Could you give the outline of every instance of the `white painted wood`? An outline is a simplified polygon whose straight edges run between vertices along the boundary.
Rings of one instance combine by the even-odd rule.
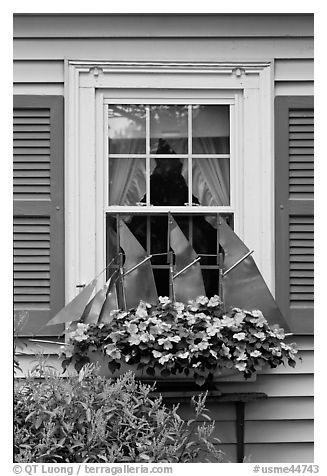
[[[269,443],[263,444],[258,443],[256,444],[245,444],[245,456],[248,462],[253,463],[275,463],[278,465],[281,463],[294,463],[298,464],[303,463],[314,463],[314,447],[313,443],[293,443],[286,443],[282,444],[278,443],[270,444]]]
[[[269,375],[258,375],[255,382],[242,382],[241,387],[241,392],[264,392],[270,397],[274,397],[313,396],[314,392],[313,385],[313,376],[308,374],[300,374],[286,375],[280,374],[278,375],[273,374]],[[240,392],[240,383],[221,383],[218,388],[223,392]]]
[[[303,95],[307,95],[311,96],[314,95],[314,83],[311,81],[303,82],[300,81],[296,82],[275,82],[275,96],[282,96]]]
[[[212,72],[208,73],[204,71],[201,77],[201,84],[195,74],[190,74],[187,70],[181,73],[175,72],[176,73],[165,72],[165,81],[169,86],[170,89],[185,89],[186,81],[188,90],[197,88],[206,89],[226,89],[251,88],[256,88],[258,80],[257,75],[249,74],[242,78],[241,80],[235,76],[231,76],[231,72]],[[95,82],[92,72],[82,72],[80,76],[80,87],[113,88],[129,88],[132,83],[134,89],[151,89],[160,87],[161,80],[153,77],[154,72],[150,75],[146,72],[128,72],[120,74],[118,72],[114,75],[107,74],[105,67]],[[200,69],[197,73],[201,74]]]
[[[25,39],[15,39],[13,55],[15,59],[42,59],[61,60],[65,57],[70,58],[90,60],[102,60],[121,61],[122,58],[128,61],[226,61],[232,60],[241,61],[247,59],[258,60],[274,58],[313,58],[313,39],[307,38],[261,39],[259,42],[256,38],[230,39],[192,39],[181,38],[177,40],[171,39],[129,39],[67,39],[60,41],[42,39],[32,39],[27,42]]]
[[[101,180],[96,181],[95,155],[96,147],[95,92],[93,88],[79,88],[79,96],[80,110],[78,127],[79,131],[78,137],[79,143],[79,158],[78,193],[77,197],[79,204],[79,261],[80,269],[78,281],[86,283],[90,282],[98,273],[96,267],[97,255],[103,247],[96,244],[96,218],[98,215],[96,208],[96,191],[98,186],[101,187]],[[98,119],[102,112],[102,107],[98,113]],[[104,262],[102,268],[106,265]]]
[[[24,95],[64,95],[64,83],[19,83],[13,85],[13,94]]]
[[[13,79],[14,83],[64,83],[64,61],[63,60],[59,61],[13,61]]]
[[[305,336],[305,335],[299,336],[301,335],[297,336],[292,336],[286,337],[285,342],[287,343],[296,342],[297,348],[300,350],[313,350],[314,348],[314,339],[312,335]]]
[[[267,421],[247,421],[245,424],[245,443],[255,443],[259,441],[263,443],[300,442],[313,442],[313,424],[312,420],[300,420],[292,421],[288,420],[284,421]]]
[[[186,97],[192,97],[192,102],[230,102],[224,95],[228,74],[234,90],[234,107],[231,115],[235,130],[231,138],[233,154],[231,158],[232,167],[231,178],[232,202],[230,207],[200,207],[203,212],[232,211],[237,215],[235,229],[248,246],[255,250],[255,258],[266,279],[268,286],[272,285],[273,272],[270,261],[263,258],[272,254],[273,242],[271,223],[267,223],[266,216],[271,217],[273,209],[272,198],[264,199],[265,190],[272,190],[272,178],[270,174],[272,163],[271,139],[272,109],[272,78],[269,63],[218,64],[200,64],[197,70],[195,64],[146,64],[140,63],[136,65],[124,64],[71,62],[69,66],[70,74],[68,78],[72,88],[71,97],[76,99],[76,90],[80,92],[76,100],[81,102],[78,107],[74,100],[69,98],[70,126],[76,141],[68,151],[67,161],[74,163],[75,176],[80,177],[79,184],[73,183],[69,196],[74,204],[72,208],[77,216],[78,231],[66,237],[72,243],[67,247],[79,250],[77,267],[82,270],[73,275],[74,285],[91,280],[102,268],[100,263],[104,256],[104,229],[99,210],[103,189],[107,189],[107,185],[102,182],[104,176],[106,157],[101,158],[101,145],[97,146],[97,167],[103,167],[97,171],[91,163],[95,153],[94,118],[95,110],[99,122],[104,109],[99,100],[95,101],[94,91],[101,92],[104,102],[144,102],[142,83],[145,77],[149,88],[147,102],[151,93],[152,103],[165,102],[173,90],[176,97],[176,79],[184,78],[180,85],[184,85],[182,96],[178,101],[174,98],[166,102],[184,102]],[[127,211],[140,211],[139,207],[108,207],[103,203],[104,209],[112,212]],[[97,207],[91,188],[96,173],[97,178],[94,188],[97,192]],[[90,251],[100,258],[96,259],[96,269],[92,267]],[[202,96],[202,86],[205,81],[211,92]],[[233,75],[237,66],[243,68],[245,74]],[[105,139],[97,129],[97,142],[104,143]],[[111,99],[110,83],[115,89],[115,98]],[[82,111],[74,114],[81,106],[82,97],[85,102]],[[130,97],[126,99],[124,93],[124,86],[128,89]],[[172,210],[186,213],[184,206]],[[142,206],[142,213],[153,210]],[[190,89],[185,89],[185,84],[191,85]],[[242,208],[241,212],[236,208],[237,204]],[[89,225],[83,225],[86,218]],[[167,212],[166,208],[162,207],[162,212]],[[118,84],[123,85],[118,90]],[[94,216],[97,217],[95,226]],[[242,144],[244,136],[244,149]],[[244,174],[240,176],[242,169]]]
[[[108,188],[106,179],[107,173],[108,162],[106,159],[108,156],[107,143],[108,145],[107,136],[102,132],[108,130],[108,120],[107,107],[104,103],[103,98],[103,93],[99,90],[96,94],[95,105],[95,187],[95,209],[94,213],[95,217],[95,237],[105,236],[105,220],[104,207],[107,202],[107,192]],[[96,246],[95,259],[95,271],[97,275],[101,272],[98,282],[98,290],[104,285],[106,277],[106,272],[101,273],[106,264],[105,244],[105,240],[103,240],[102,245]]]
[[[258,373],[268,375],[271,374],[288,374],[291,376],[295,374],[312,374],[314,366],[314,356],[313,351],[309,350],[310,351],[299,351],[296,359],[297,363],[295,368],[288,366],[287,361],[285,364],[273,369],[267,367]],[[302,358],[302,361],[299,359]]]
[[[76,13],[72,15],[58,14],[29,15],[15,14],[14,19],[14,38],[29,38],[44,37],[59,38],[76,37],[74,38],[139,37],[146,36],[151,37],[242,37],[294,37],[313,36],[313,14],[301,15],[294,13],[290,15],[284,15],[271,13],[267,14],[201,14],[148,14],[144,15],[136,14],[100,14],[91,14],[83,15]]]
[[[301,397],[293,396],[292,398],[284,397],[270,398],[267,400],[262,400],[254,402],[248,402],[245,407],[245,420],[298,420],[305,419],[309,420],[314,418],[314,401],[313,397]]]
[[[313,81],[314,77],[314,64],[313,59],[290,59],[284,60],[280,59],[275,61],[275,81]]]

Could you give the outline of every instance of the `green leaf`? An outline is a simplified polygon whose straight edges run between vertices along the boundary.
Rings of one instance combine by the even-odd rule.
[[[288,359],[288,365],[292,367],[293,369],[296,365],[296,361],[292,359]]]
[[[146,373],[151,376],[154,376],[155,374],[155,369],[151,367],[147,367],[146,369]]]
[[[146,364],[148,364],[150,362],[151,358],[152,357],[148,354],[144,355],[142,355],[140,359],[140,362]]]
[[[161,376],[166,377],[170,376],[171,374],[170,370],[168,369],[164,369],[160,372]]]
[[[203,376],[198,374],[195,374],[195,380],[196,384],[200,386],[204,385],[204,384],[206,380],[207,379]]]

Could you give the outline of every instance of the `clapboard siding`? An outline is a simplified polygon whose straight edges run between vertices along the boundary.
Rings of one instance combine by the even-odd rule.
[[[251,421],[260,420],[303,420],[301,419],[309,420],[314,418],[313,397],[293,397],[276,397],[261,401],[247,403],[245,410],[245,420],[253,420]]]
[[[64,79],[64,60],[58,61],[14,61],[13,66],[13,79],[14,83],[63,83]]]
[[[294,373],[303,374],[308,374],[312,373],[314,362],[314,356],[313,351],[300,351],[297,355],[297,366],[293,369],[289,368],[287,364],[278,368],[272,369],[268,368],[261,371],[260,372],[261,375],[278,374],[289,374],[293,375]]]
[[[275,81],[292,81],[296,82],[301,81],[314,81],[314,66],[313,62],[311,58],[304,58],[302,59],[290,59],[284,60],[280,59],[276,59],[274,66],[275,66],[275,72],[274,77]]]
[[[292,96],[296,95],[298,96],[302,95],[303,96],[312,96],[314,93],[314,83],[309,81],[305,82],[298,81],[298,82],[291,81],[285,82],[287,81],[280,81],[275,83],[275,96]]]
[[[282,397],[303,396],[313,396],[313,376],[310,374],[295,374],[289,375],[280,374],[278,375],[272,374],[270,375],[258,375],[256,382],[228,383],[219,383],[219,389],[223,392],[239,392],[240,390],[246,392],[263,392],[272,397]]]
[[[248,14],[181,14],[147,14],[143,15],[137,14],[117,15],[91,14],[83,15],[79,14],[69,15],[54,14],[50,15],[24,15],[16,14],[14,24],[14,38],[66,38],[70,37],[81,38],[136,37],[229,37],[313,37],[313,15],[294,14],[281,16],[277,14],[258,14],[254,15]]]
[[[290,463],[309,463],[314,461],[313,443],[297,443],[295,442],[289,443],[262,444],[259,443],[255,444],[245,444],[245,452],[246,458],[249,463]]]
[[[64,95],[64,84],[62,83],[21,83],[13,85],[13,91],[14,95]]]
[[[194,39],[176,38],[150,40],[146,39],[99,39],[95,38],[83,39],[43,39],[33,39],[19,38],[14,41],[14,59],[31,59],[60,60],[65,56],[73,59],[96,60],[101,60],[130,61],[134,60],[147,61],[225,61],[248,59],[299,58],[313,57],[313,40],[309,38],[290,38],[270,39],[264,38],[259,41],[255,38],[231,39],[210,39],[204,38]]]
[[[259,442],[264,443],[299,442],[297,441],[306,442],[313,442],[314,435],[313,434],[313,426],[311,420],[301,419],[303,420],[285,420],[273,421],[269,420],[255,421],[245,421],[245,443],[254,443]]]

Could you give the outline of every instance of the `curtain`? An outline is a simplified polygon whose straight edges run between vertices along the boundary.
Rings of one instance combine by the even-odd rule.
[[[132,157],[134,158],[121,158],[109,159],[109,205],[134,205],[139,202],[146,192],[146,163],[144,158]],[[143,151],[144,139],[135,139],[129,141],[130,146],[129,149],[128,154],[137,154]],[[154,167],[153,161],[151,163],[151,172]]]
[[[192,172],[193,177],[192,182],[193,195],[197,197],[201,205],[206,206],[220,206],[229,205],[230,201],[229,190],[230,162],[228,158],[224,158],[220,159],[207,157],[209,158],[193,159]],[[207,154],[212,154],[216,153],[214,141],[209,138],[197,138],[198,148],[203,149],[198,153]],[[188,181],[186,164],[185,163],[182,172],[185,180]]]

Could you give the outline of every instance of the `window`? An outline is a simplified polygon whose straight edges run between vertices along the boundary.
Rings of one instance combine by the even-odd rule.
[[[153,222],[163,220],[169,209],[176,220],[184,221],[183,228],[196,249],[194,236],[199,218],[206,225],[218,212],[227,214],[236,232],[248,247],[254,250],[253,256],[269,287],[273,292],[274,270],[273,132],[273,81],[271,62],[178,63],[136,62],[131,63],[76,61],[68,61],[66,65],[68,94],[66,107],[65,200],[66,302],[76,295],[76,285],[89,282],[102,271],[114,245],[109,243],[107,229],[113,229],[117,213],[130,222],[140,221],[143,235],[140,240],[148,252],[155,244],[162,249],[166,245],[162,233],[160,242],[154,238]],[[154,173],[158,160],[161,168],[182,169],[178,176],[183,178],[184,197],[175,197],[174,205],[162,202],[162,193],[156,198],[157,189],[153,185],[154,177],[161,179],[163,174]],[[204,183],[209,165],[215,173],[219,167],[220,189],[211,193],[209,185],[200,189],[199,185]],[[166,272],[165,263],[159,263],[156,257],[157,274]],[[98,289],[104,284],[106,276],[104,272],[98,282]],[[125,179],[119,182],[115,179],[118,173]],[[213,266],[202,258],[202,266]],[[129,188],[122,188],[130,180]]]
[[[230,208],[230,160],[230,104],[108,104],[108,206],[106,210],[106,260],[108,264],[119,250],[117,235],[117,213],[126,223],[148,254],[155,255],[151,259],[158,295],[168,295],[168,271],[167,254],[168,212],[175,211],[175,219],[199,256],[207,295],[210,296],[218,293],[217,265],[218,245],[217,228],[218,212],[222,207],[229,222],[233,223],[233,213],[225,213]]]

